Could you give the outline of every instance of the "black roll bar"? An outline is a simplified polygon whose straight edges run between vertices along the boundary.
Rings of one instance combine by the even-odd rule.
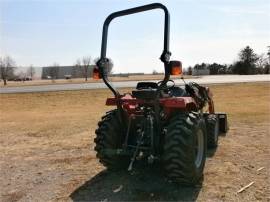
[[[108,31],[109,25],[114,18],[123,16],[137,13],[155,9],[161,9],[163,10],[165,15],[164,26],[164,46],[163,51],[160,57],[160,59],[164,64],[165,72],[165,76],[162,82],[161,86],[165,85],[169,79],[170,75],[169,65],[170,57],[171,54],[169,50],[169,45],[170,23],[170,16],[168,10],[163,4],[157,3],[152,3],[154,4],[150,4],[125,10],[120,11],[110,14],[106,19],[103,25],[102,41],[101,48],[101,53],[100,58],[97,62],[97,65],[101,74],[102,78],[104,82],[113,93],[114,93],[115,97],[119,97],[120,95],[118,91],[112,86],[108,80],[107,73],[108,73],[105,69],[109,62],[109,58],[106,58],[107,45],[107,41]]]

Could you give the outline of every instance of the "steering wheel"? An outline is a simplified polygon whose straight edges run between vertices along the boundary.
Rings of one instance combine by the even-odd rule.
[[[168,80],[168,81],[164,87],[160,89],[164,90],[168,90],[172,89],[175,85],[175,82],[172,80]],[[158,81],[160,82],[157,82],[158,86],[160,87],[162,83],[162,81]],[[171,85],[168,86],[167,84],[169,84],[167,83],[171,82]]]

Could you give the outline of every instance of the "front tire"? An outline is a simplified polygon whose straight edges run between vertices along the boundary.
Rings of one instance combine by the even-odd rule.
[[[207,142],[208,148],[216,148],[218,146],[219,130],[219,121],[217,115],[213,114],[209,114],[206,118],[207,134]]]
[[[163,161],[163,166],[167,176],[173,180],[173,181],[191,185],[197,184],[201,180],[203,176],[203,171],[205,163],[206,158],[207,142],[205,121],[199,114],[195,113],[190,113],[188,114],[179,114],[173,117],[170,121],[167,128],[167,132],[164,139],[164,145],[162,161]]]

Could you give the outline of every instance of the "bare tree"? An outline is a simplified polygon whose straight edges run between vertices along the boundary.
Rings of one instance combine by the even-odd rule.
[[[17,79],[20,79],[17,81],[24,81],[22,82],[26,81],[27,73],[28,72],[22,71],[21,71],[15,75],[19,76],[18,77]]]
[[[4,82],[4,85],[7,85],[7,80],[12,77],[14,76],[14,71],[16,67],[15,65],[15,61],[9,56],[1,57],[0,55],[0,75]]]
[[[31,64],[27,70],[27,76],[29,76],[32,80],[34,76],[36,72],[35,73],[35,69],[32,64]]]
[[[90,56],[86,56],[81,59],[77,59],[76,64],[76,65],[80,70],[82,74],[85,79],[86,82],[88,79],[88,75],[90,75],[89,69],[91,62],[91,58]]]
[[[258,54],[258,59],[256,63],[256,73],[263,74],[264,72],[264,68],[267,64],[267,58],[265,54],[263,53],[259,55]]]

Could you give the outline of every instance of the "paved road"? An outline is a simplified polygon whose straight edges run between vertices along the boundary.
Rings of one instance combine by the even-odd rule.
[[[0,93],[17,93],[38,92],[58,91],[67,90],[72,90],[91,89],[95,89],[106,88],[105,84],[103,83],[84,83],[80,84],[61,84],[49,85],[31,86],[9,87],[1,87],[0,89]],[[186,79],[186,82],[194,81],[200,84],[217,84],[228,83],[255,82],[266,81],[270,82],[270,76],[268,75],[219,75],[217,76],[203,76],[199,78],[193,79]],[[138,81],[123,81],[121,82],[114,82],[113,84],[116,88],[125,87],[135,87]],[[175,81],[177,85],[182,85],[183,81],[179,79]]]

